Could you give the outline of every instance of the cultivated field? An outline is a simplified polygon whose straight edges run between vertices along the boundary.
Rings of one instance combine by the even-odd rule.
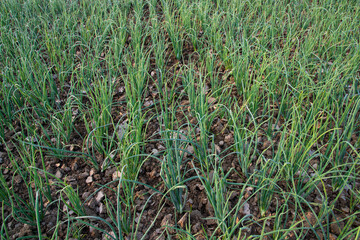
[[[113,239],[213,239],[232,240],[241,239],[360,239],[360,1],[353,0],[74,0],[0,0],[0,239]]]

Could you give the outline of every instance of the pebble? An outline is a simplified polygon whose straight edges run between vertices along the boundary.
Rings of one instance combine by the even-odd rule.
[[[214,103],[216,100],[217,99],[213,97],[209,97],[207,100],[208,104]]]
[[[85,178],[89,176],[89,173],[88,172],[84,172],[80,174],[79,173],[79,177],[82,179]]]
[[[74,163],[71,168],[73,170],[71,171],[76,171],[78,168],[78,164],[76,163]]]
[[[102,203],[100,203],[99,208],[99,212],[100,214],[104,213],[104,204]]]
[[[192,228],[193,232],[198,233],[196,232],[200,232],[201,228],[201,224],[202,223],[198,222],[196,224],[192,226]]]
[[[113,231],[109,233],[104,233],[102,239],[102,240],[106,240],[115,239],[116,237],[115,233]]]
[[[167,226],[172,226],[171,222],[170,224],[172,218],[172,214],[167,214],[163,219],[161,222],[161,225],[162,227]]]
[[[20,184],[22,181],[22,180],[21,176],[18,175],[14,177],[14,180],[16,184]]]
[[[60,170],[58,170],[55,175],[55,177],[60,179],[62,176],[62,174]]]
[[[194,147],[190,145],[190,147],[189,145],[186,149],[190,154],[194,154]]]
[[[92,209],[95,209],[96,205],[96,200],[92,198],[88,201],[87,205]]]
[[[76,181],[75,177],[71,176],[67,176],[66,179],[67,181],[72,182]]]
[[[157,146],[160,151],[163,150],[167,149],[162,145],[160,144]]]
[[[89,231],[92,235],[94,233],[96,229],[95,228],[90,226],[89,229]]]
[[[101,202],[105,196],[103,192],[104,191],[100,191],[97,195],[96,197],[96,201],[99,202]]]
[[[85,192],[82,194],[82,198],[85,199],[86,199],[91,195],[90,192]]]
[[[152,105],[153,103],[153,102],[151,99],[150,101],[146,101],[144,104],[145,107],[148,107]]]
[[[121,177],[121,171],[115,171],[112,175],[112,179],[115,180]]]
[[[86,183],[89,184],[93,182],[93,179],[90,175],[88,178],[87,176]]]
[[[224,140],[226,143],[230,143],[233,137],[232,134],[230,134],[226,136]]]
[[[220,154],[221,152],[221,148],[217,145],[215,143],[215,149],[217,154]]]
[[[245,202],[243,205],[243,213],[247,215],[250,215],[251,214],[250,210],[250,206],[248,202]]]
[[[346,213],[349,213],[350,211],[349,207],[342,207],[341,210]]]

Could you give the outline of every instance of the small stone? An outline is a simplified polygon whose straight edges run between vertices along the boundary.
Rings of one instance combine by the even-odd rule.
[[[95,228],[90,226],[89,229],[90,234],[94,234],[94,233],[96,229]]]
[[[71,166],[72,171],[76,171],[78,168],[78,164],[75,162],[72,166],[72,168]]]
[[[90,171],[90,176],[93,176],[95,172],[95,169],[92,168]]]
[[[280,127],[276,124],[272,124],[273,129],[274,129],[278,131],[280,130]]]
[[[90,192],[85,192],[82,194],[82,198],[85,199],[86,199],[91,195]]]
[[[154,155],[158,154],[159,151],[157,149],[153,149],[152,152],[153,156]]]
[[[225,145],[224,144],[224,141],[220,141],[219,144],[221,146]]]
[[[186,149],[190,154],[194,154],[194,147],[190,145],[190,147],[189,145]]]
[[[100,191],[97,195],[96,197],[96,201],[99,202],[101,202],[105,196],[103,192],[104,191]]]
[[[101,215],[104,211],[104,204],[102,203],[101,202],[99,208],[99,212]]]
[[[211,170],[208,176],[209,181],[212,182],[213,182],[214,172],[215,171]]]
[[[321,197],[317,196],[316,197],[314,200],[314,202],[319,204],[323,203],[323,199]]]
[[[197,183],[195,186],[195,188],[201,191],[206,188],[201,184]],[[209,177],[210,179],[210,176]]]
[[[221,152],[221,148],[217,145],[215,143],[215,149],[217,154],[220,154]]]
[[[112,231],[113,232],[105,233],[103,235],[102,240],[107,240],[116,239],[115,233]]]
[[[121,178],[122,175],[120,171],[115,171],[112,175],[112,179],[115,180]]]
[[[93,179],[90,175],[88,178],[87,176],[86,183],[89,184],[93,182]]]
[[[146,101],[144,104],[145,107],[148,107],[152,105],[153,103],[153,102],[151,99],[150,101]]]
[[[77,180],[72,176],[66,176],[66,180],[69,182],[73,182]]]
[[[341,210],[346,213],[349,213],[350,211],[349,207],[345,207],[347,206],[343,207],[342,206]]]
[[[201,228],[201,224],[202,223],[198,222],[196,224],[192,226],[192,229],[194,233],[196,233],[200,232]]]
[[[207,100],[208,104],[215,103],[216,102],[216,98],[212,97],[209,97]]]
[[[22,180],[21,176],[17,175],[14,177],[14,180],[16,184],[20,184],[22,181]]]
[[[89,173],[88,172],[84,172],[80,174],[79,175],[80,179],[81,179],[85,178],[89,176]]]
[[[233,139],[233,135],[231,134],[230,134],[226,136],[224,140],[226,143],[230,143]]]
[[[314,214],[310,211],[306,213],[305,214],[305,226],[309,227],[309,222],[310,224],[310,226],[314,226],[316,224],[317,220]]]
[[[126,132],[128,126],[126,122],[125,121],[119,125],[118,134],[119,138],[122,139]]]
[[[163,219],[161,223],[161,226],[165,226],[168,225],[172,218],[172,214],[167,214]]]
[[[160,151],[167,149],[163,146],[164,145],[159,144],[157,147]]]
[[[250,210],[250,206],[248,202],[244,202],[243,207],[243,213],[247,215],[250,215],[251,214]]]
[[[211,218],[207,219],[206,218],[207,225],[216,225],[217,223],[217,221],[215,219]]]
[[[89,206],[89,208],[94,209],[95,209],[96,205],[96,200],[93,198],[92,198],[87,202],[87,206]],[[88,213],[87,215],[89,215]]]

